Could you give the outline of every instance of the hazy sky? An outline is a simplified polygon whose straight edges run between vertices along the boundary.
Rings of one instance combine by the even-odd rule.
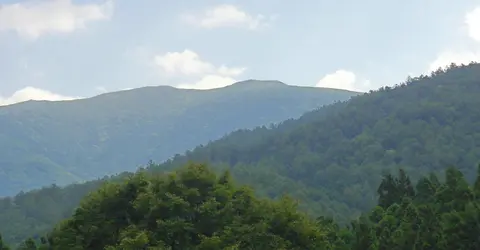
[[[405,0],[401,1],[369,0],[249,0],[239,1],[188,0],[76,0],[0,0],[0,105],[31,99],[46,99],[53,100],[92,96],[104,92],[151,85],[168,85],[192,88],[208,88],[224,86],[244,79],[276,79],[292,85],[323,86],[365,91],[400,82],[409,74],[418,75],[453,61],[466,63],[480,59],[480,0]]]

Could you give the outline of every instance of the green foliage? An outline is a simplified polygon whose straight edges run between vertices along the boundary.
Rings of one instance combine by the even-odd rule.
[[[99,250],[130,249],[192,249],[205,250],[228,249],[249,249],[376,250],[390,249],[395,250],[413,249],[418,250],[449,250],[453,249],[472,250],[480,249],[480,197],[475,194],[475,185],[468,185],[462,173],[454,168],[447,168],[444,182],[433,183],[435,176],[423,177],[412,187],[405,172],[400,169],[398,177],[385,174],[379,187],[379,203],[371,211],[352,221],[348,227],[341,227],[331,218],[321,216],[314,220],[297,210],[297,204],[286,195],[277,201],[256,198],[250,188],[235,185],[227,172],[217,177],[207,166],[200,164],[191,164],[175,172],[165,175],[153,175],[140,172],[122,183],[107,183],[97,191],[90,194],[83,200],[72,217],[62,222],[49,234],[48,239],[42,238],[40,245],[29,238],[16,249],[34,250],[41,249],[79,249]],[[2,244],[0,236],[0,249],[9,249]]]
[[[400,169],[398,177],[385,174],[379,186],[379,202],[371,211],[352,221],[348,227],[342,227],[332,218],[321,216],[315,220],[298,211],[296,202],[286,196],[276,201],[257,198],[248,187],[235,185],[228,172],[218,176],[204,164],[190,164],[175,172],[164,175],[154,175],[140,172],[122,182],[109,182],[83,199],[73,216],[59,223],[49,235],[36,243],[31,237],[15,248],[23,250],[88,249],[94,250],[135,249],[200,249],[204,250],[225,249],[285,249],[378,250],[386,249],[447,250],[453,249],[472,250],[480,249],[480,197],[476,193],[476,185],[468,185],[462,173],[454,168],[447,168],[444,182],[437,182],[436,176],[421,177],[414,188],[405,172]],[[9,250],[0,237],[0,250]]]
[[[62,188],[55,185],[31,192],[21,193],[12,198],[11,197],[0,199],[0,231],[4,236],[5,241],[11,243],[19,243],[29,237],[37,238],[41,235],[51,230],[53,225],[71,215],[73,210],[77,207],[81,199],[89,192],[98,188],[104,180],[89,182],[82,184],[77,184]]]
[[[10,250],[10,248],[8,246],[3,240],[2,236],[0,234],[0,250]]]
[[[398,183],[386,176],[380,184],[387,190],[397,195],[388,195],[392,202],[388,207],[378,206],[360,219],[352,223],[352,233],[357,240],[351,245],[351,249],[391,249],[395,250],[412,249],[421,250],[480,249],[480,200],[480,196],[474,196],[475,187],[468,185],[462,173],[453,167],[446,170],[445,183],[433,184],[431,179],[424,177],[417,182],[417,189],[408,196],[397,191]],[[424,187],[428,184],[432,184],[427,192]],[[382,199],[387,195],[379,195]]]
[[[53,249],[213,249],[324,249],[327,245],[324,231],[297,210],[295,202],[286,197],[276,202],[256,198],[251,190],[245,187],[237,187],[226,174],[218,177],[204,165],[192,164],[177,172],[166,175],[146,175],[140,172],[124,183],[109,183],[86,197],[71,218],[59,224],[51,234]]]
[[[211,163],[215,169],[230,168],[232,175],[242,183],[248,184],[255,188],[260,194],[275,198],[287,193],[300,200],[303,207],[313,214],[329,216],[346,223],[377,204],[377,190],[383,175],[403,169],[411,174],[411,181],[417,181],[421,176],[431,173],[441,174],[447,166],[456,166],[468,177],[467,181],[471,182],[477,174],[475,168],[480,158],[480,93],[480,63],[466,66],[451,65],[447,70],[439,70],[428,76],[415,77],[393,88],[386,87],[371,93],[354,97],[346,102],[334,104],[306,114],[300,119],[285,122],[271,129],[259,128],[249,131],[238,131],[226,137],[177,156],[163,164],[152,166],[150,170],[160,172],[177,168],[189,161]]]
[[[43,240],[39,237],[50,231],[56,223],[72,215],[73,211],[79,204],[83,197],[87,195],[88,193],[97,189],[108,180],[116,182],[122,181],[132,175],[132,173],[126,173],[80,184],[74,184],[63,188],[55,185],[32,191],[26,193],[22,192],[13,197],[9,197],[0,199],[0,231],[3,235],[6,242],[16,245],[22,242],[27,238],[31,237],[36,240]]]
[[[35,241],[31,238],[29,238],[23,242],[17,249],[20,250],[37,250],[37,245]]]
[[[13,195],[22,190],[26,191],[51,184],[64,185],[86,180],[90,180],[124,171],[132,171],[147,160],[163,161],[177,153],[181,153],[200,144],[219,138],[227,133],[237,129],[266,125],[299,116],[306,111],[340,100],[345,100],[358,93],[348,91],[307,87],[290,86],[274,81],[256,81],[252,80],[235,84],[224,88],[209,90],[197,90],[177,89],[165,86],[143,88],[106,94],[87,99],[57,102],[29,102],[8,106],[0,107],[0,196]]]

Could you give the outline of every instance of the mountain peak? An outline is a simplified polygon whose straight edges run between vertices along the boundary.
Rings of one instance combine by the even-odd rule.
[[[283,85],[281,86],[288,85],[278,80],[263,80],[247,79],[249,80],[240,81],[233,84],[231,85],[234,86],[240,86],[251,85],[260,86],[258,85],[264,86],[268,86]]]
[[[274,88],[290,86],[278,80],[260,80],[250,79],[248,80],[240,81],[233,84],[224,88],[229,88],[237,90],[239,89],[246,90],[254,90],[266,88]]]

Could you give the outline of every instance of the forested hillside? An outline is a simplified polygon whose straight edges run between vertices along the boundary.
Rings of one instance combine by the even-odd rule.
[[[9,106],[0,107],[0,196],[13,195],[22,190],[28,190],[52,184],[62,185],[80,181],[89,180],[125,171],[132,171],[150,159],[162,162],[176,153],[181,153],[198,145],[219,138],[236,129],[266,125],[299,116],[305,112],[339,100],[345,100],[358,93],[348,91],[320,88],[290,86],[277,81],[260,81],[248,80],[223,88],[208,90],[197,90],[179,89],[165,86],[144,88],[105,94],[93,98],[70,101],[54,102],[27,102]]]
[[[227,169],[239,183],[251,185],[261,197],[280,198],[284,193],[289,194],[300,201],[299,208],[314,216],[323,215],[329,216],[342,225],[349,224],[350,220],[371,209],[377,204],[378,196],[377,190],[385,172],[397,172],[400,168],[409,173],[414,182],[431,172],[439,174],[450,166],[456,166],[472,183],[477,175],[476,167],[480,158],[480,82],[480,64],[471,64],[467,66],[451,65],[447,71],[439,70],[430,75],[412,78],[392,88],[383,88],[368,94],[357,96],[346,102],[338,103],[307,113],[299,119],[289,120],[271,128],[262,127],[252,130],[239,130],[221,139],[187,152],[159,165],[153,164],[146,169],[153,172],[170,171],[184,165],[189,161],[210,163],[214,170]],[[20,204],[14,201],[11,207],[1,209],[0,213],[8,213],[15,208],[18,214],[10,217],[8,222],[0,221],[0,230],[6,239],[17,239],[27,234],[27,230],[19,231],[12,227],[2,226],[16,221],[22,225],[28,220],[32,228],[38,227],[47,228],[53,225],[43,221],[39,216],[26,212],[34,206],[39,212],[44,210],[33,202]],[[31,200],[40,199],[40,195],[29,193],[23,195]],[[60,202],[56,209],[67,215],[68,211]],[[68,192],[82,192],[81,185]]]
[[[272,129],[258,128],[252,131],[239,131],[205,146],[201,146],[152,169],[162,171],[183,165],[188,161],[209,162],[218,167],[229,167],[236,178],[243,183],[251,184],[260,193],[275,198],[287,192],[302,200],[305,208],[316,214],[326,214],[334,216],[342,222],[371,208],[376,202],[376,189],[384,172],[402,168],[411,173],[414,180],[430,172],[440,172],[449,166],[456,166],[473,180],[480,155],[480,64],[473,64],[466,66],[451,65],[448,70],[438,70],[430,75],[411,78],[393,88],[386,87],[372,93],[354,97],[346,102],[332,105],[304,115],[301,119],[289,121]]]
[[[397,176],[389,174],[384,176],[378,189],[378,205],[360,218],[352,221],[348,227],[339,226],[335,220],[322,216],[314,219],[297,210],[297,204],[291,198],[283,197],[277,201],[255,197],[251,188],[236,185],[228,172],[216,176],[206,165],[191,164],[173,173],[166,175],[156,175],[140,172],[121,183],[108,183],[86,197],[70,218],[57,224],[54,230],[36,241],[31,238],[24,241],[17,249],[50,249],[54,250],[75,249],[103,250],[124,249],[209,249],[251,249],[372,250],[392,249],[397,250],[413,249],[420,250],[476,250],[480,248],[479,228],[480,204],[480,168],[474,185],[470,186],[461,172],[454,168],[447,168],[444,183],[434,175],[421,178],[415,185],[402,169]],[[7,249],[0,239],[0,249]]]

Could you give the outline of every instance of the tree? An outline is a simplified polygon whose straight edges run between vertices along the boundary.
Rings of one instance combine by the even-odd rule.
[[[0,250],[10,250],[10,249],[3,241],[3,239],[0,233]]]
[[[297,204],[287,197],[274,201],[256,198],[251,189],[247,187],[237,187],[227,172],[218,177],[208,166],[200,164],[191,164],[179,170],[165,175],[147,175],[141,172],[133,176],[124,183],[109,183],[85,198],[72,217],[59,224],[51,234],[53,249],[145,249],[149,248],[162,249],[250,249],[254,248],[267,249],[326,249],[328,242],[325,236],[327,228],[320,227],[304,214],[297,211]]]

